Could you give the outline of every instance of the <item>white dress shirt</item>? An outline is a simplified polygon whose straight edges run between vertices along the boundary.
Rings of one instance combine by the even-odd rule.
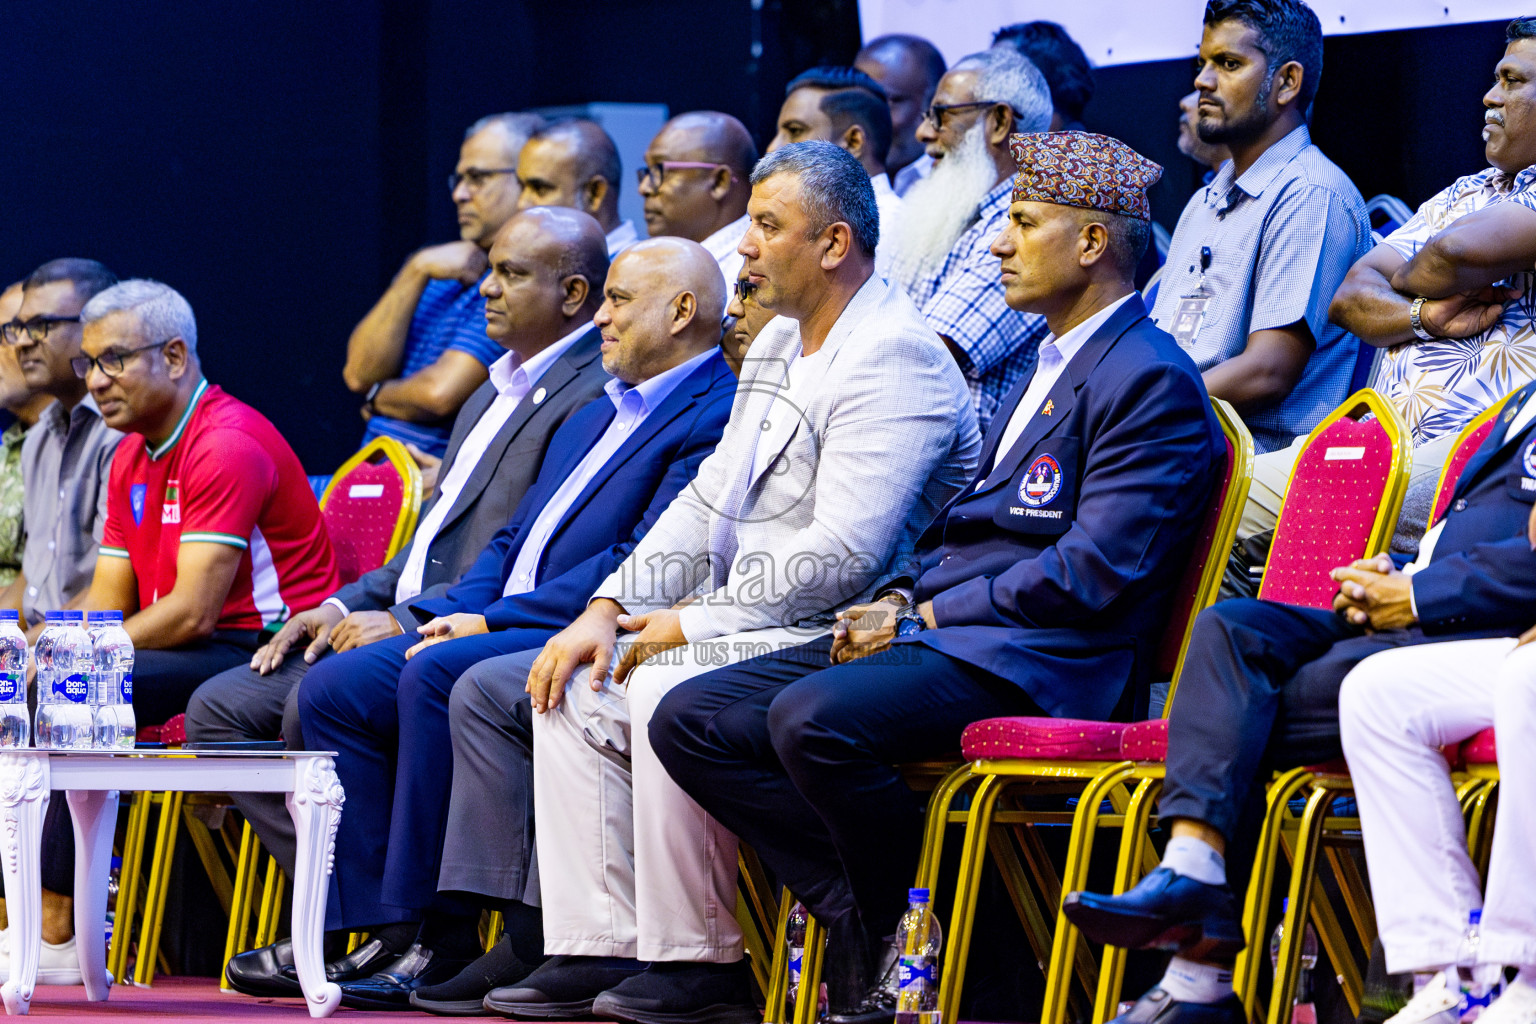
[[[893,189],[886,174],[881,173],[871,177],[879,215],[879,233],[880,241],[875,254],[876,273],[886,280],[890,281],[891,267],[895,253],[895,247],[892,241],[902,214],[903,200]]]
[[[1037,412],[1066,367],[1086,342],[1130,296],[1129,294],[1094,314],[1059,337],[1050,334],[1039,346],[1039,358],[1035,373],[1009,420],[994,454],[994,466],[1001,461]]]
[[[702,245],[718,263],[725,280],[727,296],[733,291],[740,274],[743,258],[736,250],[750,224],[750,216],[744,213],[740,218],[719,229],[703,240]]]
[[[530,592],[538,583],[538,571],[544,550],[553,534],[563,521],[571,506],[605,465],[634,434],[652,412],[666,400],[678,384],[715,353],[710,349],[635,386],[631,386],[616,378],[607,380],[604,389],[616,407],[615,415],[602,435],[546,503],[527,529],[527,533],[504,586],[503,597]]]
[[[610,260],[621,251],[638,240],[638,233],[633,223],[627,220],[621,222],[616,228],[606,234],[607,249]],[[597,282],[597,288],[601,289],[601,282]]]
[[[460,446],[445,477],[439,481],[436,501],[415,531],[406,563],[397,582],[395,601],[400,603],[418,596],[421,590],[428,549],[477,464],[522,399],[533,389],[550,366],[566,352],[577,339],[591,329],[590,323],[584,321],[574,331],[524,362],[511,351],[490,365],[489,377],[498,394],[481,415]],[[348,615],[347,607],[334,597],[325,601]],[[535,394],[535,405],[543,398]]]

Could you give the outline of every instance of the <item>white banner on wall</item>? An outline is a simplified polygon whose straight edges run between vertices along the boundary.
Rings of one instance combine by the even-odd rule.
[[[918,35],[934,41],[949,62],[989,46],[992,32],[1004,24],[1041,19],[1058,22],[1066,28],[1096,66],[1193,57],[1198,47],[1204,0],[954,0],[859,0],[861,27],[865,41],[893,31]],[[1529,12],[1528,4],[1503,0],[1316,0],[1311,5],[1318,14],[1325,34],[1359,33],[1509,19]]]

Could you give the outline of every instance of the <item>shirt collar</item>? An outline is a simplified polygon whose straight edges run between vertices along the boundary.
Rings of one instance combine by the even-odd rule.
[[[750,216],[744,213],[740,218],[719,229],[707,237],[701,244],[718,261],[729,255],[733,254],[750,225]]]
[[[611,378],[604,384],[604,389],[617,408],[621,408],[623,400],[630,394],[636,394],[641,404],[640,409],[642,415],[647,415],[665,401],[680,383],[706,360],[716,353],[714,349],[709,349],[674,367],[653,376],[637,385],[632,386],[617,378]]]
[[[1245,172],[1234,183],[1235,163],[1230,159],[1224,162],[1208,188],[1212,197],[1226,197],[1234,184],[1250,197],[1258,198],[1285,167],[1312,143],[1307,125],[1302,124],[1265,150]]]
[[[871,176],[871,182],[877,201],[884,196],[891,195],[896,195],[891,185],[888,176],[883,172]]]
[[[1059,337],[1051,336],[1041,343],[1042,347],[1048,344],[1053,345],[1061,357],[1063,365],[1070,362],[1100,327],[1135,293],[1132,292],[1098,311]]]
[[[201,377],[170,436],[159,447],[151,447],[146,438],[145,447],[151,461],[157,460],[166,454],[177,444],[183,433],[201,398],[209,388],[206,378]]]
[[[520,370],[527,389],[531,390],[552,364],[562,356],[573,345],[576,340],[593,328],[589,322],[584,322],[568,335],[523,362],[515,352],[510,351],[492,363],[489,369],[489,377],[499,394],[505,396],[520,386],[519,375]]]
[[[1492,166],[1483,175],[1485,184],[1501,194],[1505,194],[1530,187],[1536,176],[1536,165],[1524,168],[1512,175]]]
[[[623,249],[638,240],[637,230],[631,221],[626,220],[621,222],[618,226],[606,235],[607,248],[610,259]]]

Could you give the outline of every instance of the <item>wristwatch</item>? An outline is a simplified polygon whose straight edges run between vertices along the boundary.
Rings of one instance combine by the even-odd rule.
[[[911,636],[928,628],[916,604],[908,604],[896,617],[896,637],[902,637]]]
[[[376,396],[382,388],[383,381],[373,383],[366,393],[364,404],[364,408],[371,413],[375,412],[374,403]]]
[[[1419,296],[1410,304],[1409,315],[1410,326],[1413,332],[1420,340],[1429,341],[1436,340],[1436,336],[1432,335],[1424,326],[1421,319],[1421,309],[1426,300],[1426,296]]]

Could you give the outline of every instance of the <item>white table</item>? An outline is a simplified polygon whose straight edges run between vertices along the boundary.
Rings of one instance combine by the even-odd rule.
[[[41,950],[41,829],[52,789],[65,789],[74,824],[76,851],[74,911],[79,961],[89,1001],[106,1000],[109,986],[102,933],[119,791],[283,792],[296,829],[297,845],[293,892],[292,937],[295,966],[311,1017],[328,1017],[340,1001],[340,987],[325,980],[322,950],[324,914],[337,825],[344,798],[329,752],[136,750],[132,751],[67,751],[0,749],[0,866],[3,870],[9,920],[10,975],[0,991],[7,1014],[28,1014]]]

